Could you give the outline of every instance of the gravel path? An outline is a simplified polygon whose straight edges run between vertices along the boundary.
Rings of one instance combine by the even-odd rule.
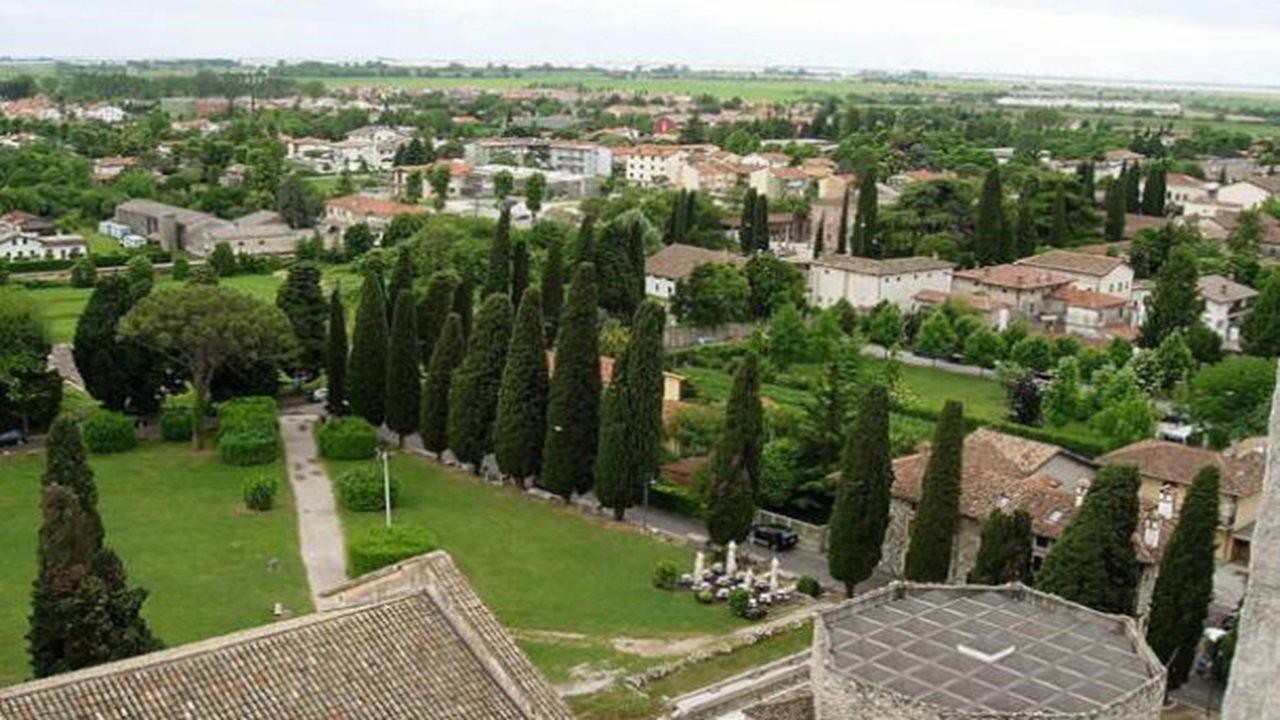
[[[344,537],[337,513],[330,479],[319,457],[312,430],[319,417],[314,415],[286,415],[279,418],[286,454],[289,476],[299,520],[300,549],[306,572],[313,603],[317,609],[321,609],[320,595],[346,581]]]

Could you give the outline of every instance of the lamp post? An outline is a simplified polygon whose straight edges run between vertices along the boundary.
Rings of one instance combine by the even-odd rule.
[[[382,464],[383,473],[384,499],[385,527],[390,528],[392,524],[392,508],[390,482],[389,467],[389,452],[382,448],[379,452],[379,458]]]

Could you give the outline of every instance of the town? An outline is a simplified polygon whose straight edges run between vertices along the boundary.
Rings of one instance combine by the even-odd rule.
[[[1280,423],[1274,407],[1280,330],[1280,102],[1270,95],[876,72],[845,75],[697,70],[213,61],[0,62],[0,541],[0,718],[814,718],[1280,718],[1274,689],[1280,545]]]

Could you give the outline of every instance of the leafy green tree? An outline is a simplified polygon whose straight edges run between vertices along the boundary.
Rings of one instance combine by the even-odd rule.
[[[1124,236],[1126,210],[1125,187],[1123,182],[1117,180],[1107,187],[1105,198],[1106,217],[1104,228],[1104,239],[1110,242],[1117,242],[1123,240]]]
[[[662,435],[663,385],[663,332],[665,325],[665,310],[654,301],[644,301],[633,321],[631,339],[617,363],[613,380],[604,397],[599,452],[596,462],[595,493],[602,505],[612,509],[616,520],[624,519],[626,509],[643,500],[644,488],[657,477]]]
[[[339,174],[338,178],[333,191],[335,196],[342,197],[356,193],[355,183],[349,170],[344,166]]]
[[[406,202],[416,204],[422,200],[424,193],[424,177],[422,172],[416,170],[409,173],[405,181],[405,185],[404,198]]]
[[[541,304],[544,315],[545,337],[549,343],[554,341],[564,300],[564,270],[563,247],[560,239],[553,237],[548,244],[547,253],[542,275],[541,290]]]
[[[1155,348],[1167,335],[1180,331],[1186,331],[1198,321],[1203,308],[1198,289],[1199,276],[1194,249],[1180,244],[1172,250],[1157,274],[1155,288],[1149,301],[1146,320],[1141,329],[1141,345]]]
[[[895,348],[901,343],[904,329],[904,321],[900,310],[893,304],[883,300],[873,308],[868,323],[867,334],[869,341],[887,349]]]
[[[171,270],[171,276],[174,281],[184,281],[190,278],[191,268],[189,260],[184,256],[174,258]]]
[[[525,479],[537,475],[541,469],[543,445],[545,441],[546,411],[549,379],[542,324],[543,320],[538,289],[528,287],[522,295],[501,380],[495,425],[495,453],[498,464],[504,473],[516,478],[523,487]]]
[[[957,337],[947,313],[938,310],[929,314],[921,326],[916,338],[914,348],[917,353],[935,359],[941,358],[945,359],[950,357],[957,349]]]
[[[715,326],[746,320],[750,315],[750,286],[743,272],[736,267],[728,264],[708,263],[696,267],[687,279],[678,283],[672,304],[674,313],[684,324],[703,327]]]
[[[504,207],[498,221],[494,240],[490,247],[487,276],[483,291],[486,296],[494,293],[509,294],[511,281],[511,260],[510,213],[509,209]]]
[[[108,409],[119,411],[130,410],[141,413],[152,413],[157,407],[163,377],[158,359],[136,343],[126,341],[117,336],[120,321],[136,303],[127,279],[122,275],[107,275],[98,282],[77,324],[73,344],[73,357],[88,392]]]
[[[366,223],[358,223],[347,228],[343,234],[343,246],[346,256],[350,259],[354,259],[363,255],[373,248],[375,241],[373,233]]]
[[[434,350],[435,344],[449,315],[452,311],[455,296],[460,280],[454,272],[445,271],[433,274],[428,281],[427,288],[417,308],[418,333],[424,367],[429,364]]]
[[[386,423],[391,430],[397,433],[402,448],[405,436],[414,433],[418,428],[420,412],[420,392],[421,386],[420,353],[414,297],[411,291],[402,290],[397,297],[393,314],[387,351],[385,393]]]
[[[419,433],[424,447],[428,452],[441,453],[448,447],[447,431],[449,411],[448,403],[453,374],[462,361],[466,344],[463,334],[461,320],[457,313],[450,313],[433,348],[432,356],[428,364],[421,394]]]
[[[1160,343],[1154,354],[1159,373],[1158,389],[1165,392],[1170,391],[1187,379],[1196,368],[1196,360],[1182,333],[1170,333]]]
[[[514,178],[511,172],[503,170],[496,173],[493,179],[494,191],[495,198],[500,202],[505,201],[511,194],[514,189]]]
[[[807,331],[803,318],[794,305],[788,304],[782,306],[774,313],[770,323],[770,337],[769,358],[779,369],[784,370],[791,365],[804,362],[808,355],[808,342]]]
[[[1009,383],[1008,390],[1009,416],[1015,423],[1026,426],[1036,426],[1040,424],[1042,399],[1040,390],[1033,375],[1022,371]]]
[[[560,320],[550,387],[542,473],[539,479],[540,485],[569,501],[574,492],[585,492],[594,485],[594,472],[599,438],[601,385],[597,320],[597,301],[595,267],[588,263],[579,265],[573,277]]]
[[[474,329],[461,364],[453,376],[448,399],[448,447],[461,462],[470,464],[478,475],[484,458],[493,447],[495,422],[502,375],[512,334],[513,314],[509,297],[503,293],[493,293],[485,300],[476,316]]]
[[[708,535],[713,543],[723,545],[731,541],[742,541],[746,536],[755,513],[755,497],[758,486],[763,446],[763,412],[759,395],[760,382],[758,360],[754,352],[747,352],[735,373],[727,408],[724,430],[710,462],[707,520]]]
[[[1059,360],[1053,379],[1045,389],[1042,399],[1042,410],[1044,419],[1052,426],[1062,427],[1078,419],[1082,413],[1082,396],[1080,388],[1080,374],[1079,365],[1076,359],[1068,357]]]
[[[884,385],[875,383],[865,391],[854,429],[848,436],[841,476],[837,483],[836,500],[828,527],[828,564],[832,577],[844,584],[847,596],[852,596],[856,585],[870,578],[881,559],[883,540],[889,521],[890,496],[893,479],[889,432],[889,393]]]
[[[813,393],[803,406],[804,416],[799,425],[798,435],[805,462],[810,466],[826,472],[837,464],[846,441],[845,437],[854,414],[856,398],[866,377],[866,363],[862,354],[860,337],[852,337],[842,343],[836,356],[826,363]]]
[[[960,520],[961,478],[965,429],[962,403],[950,400],[945,403],[936,428],[930,455],[921,483],[921,495],[911,528],[909,545],[905,560],[905,576],[909,581],[945,583],[949,578],[956,530]]]
[[[1223,358],[1222,338],[1204,324],[1203,319],[1190,327],[1185,335],[1186,343],[1196,363],[1201,364],[1214,364],[1220,362]]]
[[[1251,355],[1266,357],[1280,356],[1280,273],[1273,271],[1264,276],[1259,287],[1259,294],[1252,304],[1249,313],[1244,319],[1242,327],[1242,346],[1244,351]]]
[[[974,232],[973,243],[975,260],[979,266],[999,264],[1013,259],[1008,227],[1008,222],[1004,207],[1004,199],[999,166],[993,166],[988,172],[984,181],[978,209],[978,214]]]
[[[1004,343],[1000,336],[988,327],[984,326],[969,334],[964,343],[962,351],[963,361],[966,364],[990,369],[995,367],[1005,354],[1005,348]]]
[[[328,396],[326,402],[327,408],[332,415],[344,415],[347,411],[346,377],[348,358],[348,340],[346,328],[346,312],[342,301],[340,288],[334,288],[328,306],[328,316],[326,359]]]
[[[295,349],[291,328],[283,312],[246,294],[218,286],[188,285],[156,292],[139,301],[121,321],[120,333],[123,338],[132,339],[183,365],[191,380],[194,395],[193,412],[193,443],[197,450],[203,446],[203,419],[211,386],[216,375],[236,363],[276,362],[288,357]]]
[[[430,168],[427,173],[426,180],[432,191],[432,206],[438,212],[444,209],[448,196],[451,179],[451,171],[448,163],[438,163]]]
[[[524,190],[526,206],[535,218],[541,210],[547,187],[545,175],[539,172],[534,172],[526,181]]]
[[[1139,569],[1132,538],[1137,526],[1139,510],[1138,491],[1140,480],[1137,467],[1108,465],[1099,472],[1075,517],[1051,549],[1036,579],[1037,588],[1102,612],[1128,615],[1133,613],[1139,578]]]
[[[1148,618],[1147,639],[1153,651],[1168,670],[1167,681],[1169,689],[1176,689],[1185,683],[1191,670],[1204,629],[1213,595],[1213,579],[1216,568],[1215,557],[1216,536],[1219,517],[1219,470],[1213,466],[1206,466],[1197,473],[1179,514],[1178,522],[1162,554]]]
[[[282,181],[276,194],[277,202],[276,208],[284,222],[292,228],[300,229],[313,227],[320,210],[319,203],[306,189],[300,177],[295,173],[289,175]],[[343,194],[349,194],[354,190],[349,190]],[[349,173],[346,180],[350,183]]]
[[[352,413],[363,418],[376,427],[383,424],[386,414],[386,391],[388,338],[390,331],[387,315],[382,276],[380,272],[370,271],[365,275],[355,317],[355,325],[347,371],[347,391]]]
[[[979,548],[974,566],[967,578],[968,584],[999,585],[1015,582],[1027,582],[1031,575],[1031,563],[1034,537],[1031,517],[1025,510],[1016,510],[1011,515],[995,508],[982,525]]]
[[[218,242],[208,260],[208,264],[216,273],[218,277],[225,278],[234,276],[238,270],[236,256],[229,244],[225,242]]]
[[[861,175],[859,184],[857,212],[854,222],[850,249],[853,256],[878,257],[882,255],[878,233],[878,196],[876,172],[873,167],[865,170]]]
[[[277,292],[276,304],[288,318],[298,345],[298,352],[294,359],[294,367],[302,372],[315,373],[324,367],[326,344],[326,321],[329,309],[321,289],[321,272],[319,266],[309,262],[298,262],[290,267],[286,279]]]
[[[1009,357],[1010,361],[1024,368],[1039,371],[1047,371],[1053,362],[1054,354],[1052,343],[1046,338],[1039,335],[1030,335],[1012,344],[1010,348]]]
[[[1211,444],[1215,447],[1224,447],[1235,440],[1267,433],[1269,408],[1275,385],[1276,360],[1244,356],[1226,358],[1219,364],[1203,367],[1194,374],[1179,397],[1179,405],[1184,408],[1193,423],[1204,428]]]
[[[770,254],[756,254],[746,263],[745,272],[750,290],[750,304],[753,317],[764,319],[770,317],[783,305],[790,304],[798,308],[804,307],[806,283],[804,275],[791,263],[786,262]]]
[[[73,263],[70,273],[70,283],[72,287],[79,288],[92,288],[97,280],[97,270],[91,258],[86,256],[78,259]]]

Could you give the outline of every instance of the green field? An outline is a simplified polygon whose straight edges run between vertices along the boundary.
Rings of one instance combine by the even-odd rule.
[[[171,646],[272,622],[273,603],[279,602],[296,614],[311,610],[304,571],[299,556],[295,516],[287,482],[282,482],[275,510],[261,514],[245,511],[240,500],[240,483],[249,472],[284,476],[282,463],[251,471],[222,464],[213,453],[194,453],[186,445],[150,443],[126,454],[90,457],[98,481],[99,507],[107,529],[107,541],[125,561],[131,582],[151,592],[143,611],[157,636]],[[35,576],[39,479],[44,467],[43,454],[0,459],[0,557],[0,685],[16,683],[28,676],[25,641],[31,584]],[[279,561],[275,573],[267,570],[271,559]]]

